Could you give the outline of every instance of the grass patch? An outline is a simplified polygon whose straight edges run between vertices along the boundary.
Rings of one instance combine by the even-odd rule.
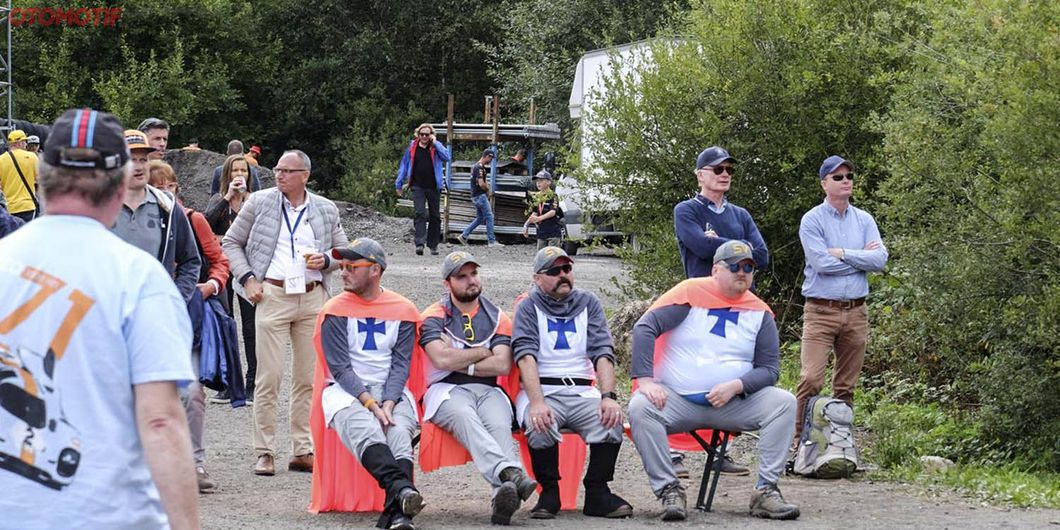
[[[918,464],[907,464],[901,466],[877,471],[870,474],[871,479],[914,484],[923,487],[944,487],[971,498],[997,504],[1002,504],[1023,508],[1045,508],[1060,509],[1060,475],[1053,473],[1037,473],[1022,471],[1011,466],[997,467],[973,466],[959,466],[944,473],[928,475],[923,473]]]

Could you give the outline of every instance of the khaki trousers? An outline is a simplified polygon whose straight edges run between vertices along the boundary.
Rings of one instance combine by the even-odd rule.
[[[257,304],[255,316],[257,367],[254,390],[254,443],[256,455],[275,455],[275,431],[279,404],[278,396],[288,344],[294,351],[290,362],[292,386],[289,407],[292,456],[298,456],[313,453],[309,420],[315,362],[315,351],[312,340],[317,316],[327,298],[326,291],[321,284],[308,293],[297,295],[287,295],[283,288],[263,282],[264,298]]]
[[[801,364],[800,379],[796,390],[797,404],[794,444],[797,445],[802,430],[806,404],[809,398],[818,394],[823,386],[825,373],[831,350],[835,351],[835,363],[832,382],[833,396],[853,407],[854,389],[863,365],[869,330],[867,304],[848,309],[836,308],[807,300],[804,309],[804,324],[801,345]]]

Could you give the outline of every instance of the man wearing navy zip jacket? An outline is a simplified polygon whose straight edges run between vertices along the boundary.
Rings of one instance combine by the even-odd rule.
[[[749,243],[759,270],[767,268],[769,259],[767,246],[750,214],[745,209],[727,201],[725,195],[730,187],[734,160],[724,148],[712,145],[697,156],[695,173],[701,190],[696,196],[680,203],[674,208],[674,223],[683,265],[687,278],[710,276],[715,252],[721,245],[730,240],[742,240]]]
[[[443,187],[442,164],[450,160],[450,152],[441,142],[437,141],[434,128],[428,122],[418,126],[416,136],[404,153],[399,166],[395,184],[397,195],[401,196],[405,188],[411,187],[413,192],[415,240],[416,254],[422,256],[425,243],[433,255],[438,255],[437,246],[441,239],[440,194]]]
[[[697,156],[695,173],[701,190],[696,196],[680,203],[674,208],[674,224],[686,278],[706,277],[711,276],[714,255],[719,247],[731,240],[741,240],[750,244],[756,265],[759,270],[766,269],[769,261],[768,248],[750,214],[743,208],[729,202],[725,196],[731,185],[734,159],[721,146],[710,146]],[[747,475],[750,471],[748,467],[737,463],[727,456],[723,460],[721,472],[728,475]],[[680,477],[685,478],[688,474],[682,463],[682,454],[673,451],[671,455]]]

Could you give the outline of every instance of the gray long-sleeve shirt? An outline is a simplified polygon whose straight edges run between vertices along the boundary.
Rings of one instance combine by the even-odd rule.
[[[321,340],[325,359],[332,376],[344,391],[355,397],[366,391],[366,385],[354,370],[350,355],[350,349],[347,330],[348,318],[328,314],[321,325]],[[404,388],[408,380],[415,335],[415,323],[402,321],[399,327],[396,342],[392,348],[390,369],[383,387],[382,401],[400,401]]]
[[[543,293],[536,286],[531,289],[528,298],[517,307],[513,322],[512,349],[515,362],[527,355],[537,358],[540,350],[540,335],[535,307],[539,307],[547,314],[553,317],[570,319],[587,309],[586,352],[594,366],[600,357],[608,358],[614,365],[613,341],[602,305],[599,300],[593,293],[576,288],[567,296],[560,300],[554,299]]]
[[[691,309],[688,304],[663,306],[647,312],[638,320],[633,330],[631,370],[631,378],[654,377],[654,358],[655,340],[662,334],[675,328],[683,322]],[[744,387],[744,394],[751,394],[763,388],[774,385],[779,377],[779,336],[774,317],[771,313],[765,312],[755,342],[752,369],[740,378]]]

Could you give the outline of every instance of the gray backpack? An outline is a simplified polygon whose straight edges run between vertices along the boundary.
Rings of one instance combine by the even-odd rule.
[[[793,469],[796,474],[814,478],[831,479],[848,478],[856,471],[858,464],[858,456],[852,432],[853,411],[845,402],[826,396],[817,396],[809,399],[806,406],[806,411],[798,450]]]

